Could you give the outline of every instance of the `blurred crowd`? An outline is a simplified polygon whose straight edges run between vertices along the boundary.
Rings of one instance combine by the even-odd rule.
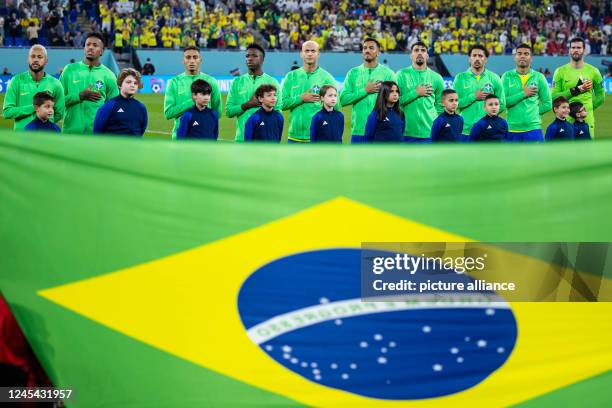
[[[60,46],[82,46],[84,31],[101,30],[117,51],[130,47],[141,48],[179,48],[195,45],[205,48],[230,49],[243,49],[252,42],[260,43],[268,49],[292,50],[299,49],[304,41],[312,39],[324,50],[341,51],[359,50],[362,39],[369,36],[377,38],[386,52],[404,51],[419,39],[430,45],[432,53],[465,54],[474,43],[484,43],[492,54],[508,54],[519,43],[530,43],[537,55],[567,55],[567,40],[574,36],[587,38],[587,51],[592,54],[609,55],[612,30],[611,2],[606,0],[563,1],[507,0],[288,0],[271,1],[263,0],[120,0],[116,1],[60,0],[55,1],[9,0],[0,9],[1,34],[4,45],[25,45],[37,42]]]

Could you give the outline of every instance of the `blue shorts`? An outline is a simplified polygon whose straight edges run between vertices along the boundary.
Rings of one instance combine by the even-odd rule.
[[[428,144],[432,142],[430,138],[423,138],[407,136],[403,136],[402,138],[402,142],[407,143],[413,143]]]
[[[544,142],[543,134],[541,129],[538,129],[525,132],[508,132],[509,140],[513,142]]]
[[[301,144],[310,143],[310,140],[306,139],[305,140],[301,139],[298,139],[288,138],[288,143],[294,143]]]
[[[351,144],[359,144],[368,143],[372,141],[370,140],[363,135],[352,135],[351,138]]]

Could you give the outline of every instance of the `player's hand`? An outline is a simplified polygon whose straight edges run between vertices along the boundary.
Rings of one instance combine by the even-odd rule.
[[[259,107],[262,105],[261,104],[255,94],[253,94],[249,101],[248,101],[241,105],[241,108],[246,111],[247,110],[254,107]]]
[[[101,99],[101,95],[97,92],[91,90],[92,85],[89,85],[86,89],[80,92],[79,95],[80,100],[84,101],[88,101],[95,102]]]
[[[593,86],[593,81],[591,80],[587,80],[578,88],[583,92],[589,91],[592,90]]]
[[[533,87],[529,85],[525,85],[523,88],[524,95],[527,97],[530,97],[535,95],[538,93],[538,89],[537,87]]]
[[[377,81],[373,82],[372,81],[368,81],[365,88],[367,94],[378,93],[380,90],[381,84],[382,82],[381,81]]]
[[[308,91],[304,92],[301,96],[301,100],[306,103],[317,102],[321,101],[320,100],[320,95],[311,93],[312,89],[311,87]]]
[[[475,91],[476,100],[483,100],[491,93],[483,92],[482,89]]]
[[[424,96],[428,97],[432,95],[433,91],[433,87],[429,84],[425,85],[421,84],[416,87],[416,91],[418,96]]]

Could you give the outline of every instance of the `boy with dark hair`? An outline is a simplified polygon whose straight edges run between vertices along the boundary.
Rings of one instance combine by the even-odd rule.
[[[447,89],[442,92],[442,103],[444,110],[436,119],[433,123],[430,137],[431,137],[432,142],[458,142],[462,141],[461,134],[463,127],[463,117],[457,114],[456,112],[458,104],[458,95],[456,91],[452,89]]]
[[[563,95],[558,97],[553,100],[553,112],[555,113],[556,119],[547,127],[545,138],[546,141],[566,140],[574,140],[574,126],[566,120],[570,112],[569,101]]]
[[[33,98],[33,103],[36,117],[23,129],[30,131],[34,131],[61,132],[61,128],[49,120],[53,117],[55,100],[53,96],[44,90],[35,94]]]
[[[343,113],[334,109],[337,102],[337,91],[335,87],[331,85],[325,85],[321,88],[320,93],[322,104],[322,109],[317,113],[313,117],[310,128],[310,137],[311,143],[318,142],[329,142],[342,143],[342,137],[344,130],[344,117]]]
[[[573,127],[574,125],[574,135],[576,140],[591,140],[589,124],[584,120],[588,115],[584,106],[581,102],[573,102],[569,104],[570,111],[570,115],[574,120]]]
[[[250,116],[245,125],[245,130],[244,141],[262,141],[275,142],[279,143],[281,141],[284,122],[282,114],[274,109],[277,102],[277,89],[274,85],[268,84],[263,84],[257,88],[255,95],[261,106],[258,110]]]
[[[500,100],[495,94],[488,94],[484,100],[484,108],[487,114],[487,115],[474,124],[469,136],[469,141],[482,142],[500,142],[508,140],[508,123],[502,118],[498,116],[500,108]]]
[[[199,139],[218,140],[218,116],[216,111],[207,107],[213,90],[211,84],[202,79],[197,79],[192,83],[190,88],[193,102],[195,105],[184,113],[180,119],[176,135],[178,139]]]

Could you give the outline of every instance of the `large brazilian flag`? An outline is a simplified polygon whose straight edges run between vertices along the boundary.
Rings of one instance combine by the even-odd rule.
[[[612,142],[527,145],[395,146],[281,146],[190,143],[116,138],[1,134],[0,142],[0,289],[55,386],[75,390],[71,407],[205,407],[334,406],[351,407],[439,406],[609,406],[612,381],[612,304],[603,302],[501,302],[472,306],[360,301],[359,248],[363,242],[522,242],[612,241]],[[610,290],[610,275],[602,276],[600,288]]]

